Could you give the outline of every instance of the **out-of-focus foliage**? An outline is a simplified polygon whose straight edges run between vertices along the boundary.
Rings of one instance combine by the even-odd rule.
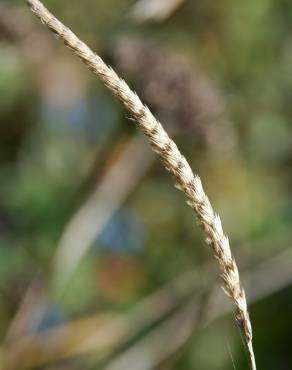
[[[146,173],[137,180],[101,233],[95,239],[64,288],[60,289],[54,285],[54,255],[63,232],[72,217],[119,159],[123,151],[137,134],[133,124],[124,112],[92,74],[45,29],[32,16],[21,1],[1,1],[0,13],[0,331],[4,341],[31,281],[37,280],[46,292],[45,316],[38,323],[39,301],[31,301],[25,334],[35,333],[89,314],[127,312],[146,295],[162,287],[171,279],[210,260],[210,254],[192,214],[158,162],[150,160]],[[135,22],[130,16],[133,0],[73,0],[69,2],[49,0],[45,4],[116,69],[146,101],[169,130],[196,172],[200,174],[214,207],[221,215],[225,229],[242,269],[267,256],[275,255],[291,244],[292,206],[292,104],[292,2],[287,0],[237,1],[186,0],[164,21]],[[247,361],[232,314],[207,326],[199,324],[182,347],[156,366],[161,369],[233,369],[247,369]],[[291,367],[290,341],[291,335],[292,289],[288,287],[251,305],[250,309],[254,330],[255,350],[259,369],[287,369]],[[93,356],[93,361],[69,360],[64,365],[40,368],[53,369],[97,368],[107,365]],[[256,279],[246,286],[247,294],[258,286]],[[113,194],[121,188],[118,180],[110,185]],[[143,331],[135,339],[143,338]]]

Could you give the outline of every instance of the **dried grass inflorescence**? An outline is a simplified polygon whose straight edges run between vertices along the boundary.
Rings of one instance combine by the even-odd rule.
[[[223,232],[220,218],[214,211],[207,196],[204,192],[200,178],[193,173],[188,163],[178,149],[176,145],[150,111],[148,107],[143,104],[137,94],[132,91],[124,80],[119,77],[112,68],[108,67],[101,58],[97,55],[69,29],[65,26],[48,11],[39,0],[26,0],[29,6],[39,19],[65,43],[99,78],[105,85],[120,101],[131,114],[139,129],[145,134],[154,150],[167,170],[173,175],[177,188],[185,194],[189,206],[195,211],[199,222],[207,237],[207,242],[211,247],[220,269],[224,291],[234,301],[236,308],[236,317],[245,339],[249,353],[252,370],[256,369],[255,360],[252,343],[252,332],[244,289],[241,285],[237,266],[230,249],[229,241]]]

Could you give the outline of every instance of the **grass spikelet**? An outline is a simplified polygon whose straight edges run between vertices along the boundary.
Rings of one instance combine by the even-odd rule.
[[[203,188],[201,180],[198,176],[194,175],[187,161],[182,155],[174,142],[168,135],[158,120],[153,116],[148,107],[143,104],[137,94],[130,89],[126,82],[117,75],[114,70],[106,65],[101,58],[97,55],[69,29],[65,26],[48,11],[39,0],[27,0],[28,4],[37,17],[73,51],[75,55],[93,71],[103,83],[124,106],[135,121],[138,127],[148,139],[152,147],[167,170],[174,178],[177,187],[185,194],[188,204],[195,212],[200,225],[205,233],[219,267],[225,293],[232,299],[236,307],[235,316],[245,339],[250,359],[251,369],[256,370],[256,366],[252,343],[252,330],[247,307],[245,292],[241,285],[237,266],[231,252],[228,238],[224,234],[219,216],[215,213]]]

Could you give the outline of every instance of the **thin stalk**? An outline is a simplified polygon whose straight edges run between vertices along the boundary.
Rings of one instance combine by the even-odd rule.
[[[252,331],[245,293],[240,281],[237,265],[232,255],[228,239],[223,232],[220,218],[214,211],[207,196],[204,191],[199,176],[194,175],[187,161],[182,155],[174,142],[168,135],[158,120],[153,116],[148,107],[143,104],[135,92],[130,89],[126,82],[119,77],[110,67],[69,29],[48,11],[39,0],[26,0],[33,13],[70,48],[98,77],[103,83],[124,106],[131,115],[140,130],[145,134],[154,150],[165,167],[172,175],[175,181],[175,186],[185,194],[188,204],[196,213],[198,221],[206,235],[206,239],[212,250],[219,267],[225,293],[233,300],[236,308],[235,317],[242,331],[247,347],[250,359],[251,370],[256,370],[256,365],[252,342]]]

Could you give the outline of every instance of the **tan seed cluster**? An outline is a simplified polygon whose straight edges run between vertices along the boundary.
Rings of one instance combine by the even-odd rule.
[[[252,370],[256,370],[255,360],[252,343],[252,332],[244,289],[241,285],[237,266],[230,249],[229,240],[224,234],[219,216],[215,213],[206,194],[203,189],[200,178],[193,173],[187,161],[182,155],[174,142],[168,135],[158,120],[153,116],[148,107],[143,104],[137,95],[129,87],[126,82],[117,75],[114,70],[106,65],[101,58],[97,55],[69,29],[53,16],[39,0],[27,0],[28,5],[38,18],[66,44],[99,78],[104,84],[120,101],[131,114],[138,126],[148,139],[153,149],[157,154],[167,170],[173,175],[177,188],[185,194],[188,204],[195,212],[200,224],[206,235],[209,244],[218,263],[223,283],[224,292],[233,300],[236,307],[236,318],[242,330],[247,346]]]

